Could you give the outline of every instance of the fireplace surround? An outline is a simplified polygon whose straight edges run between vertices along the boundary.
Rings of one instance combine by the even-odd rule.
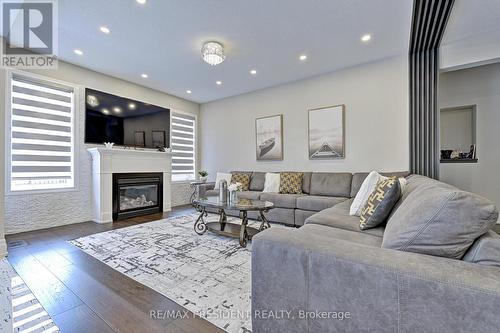
[[[140,210],[134,211],[133,208],[138,208],[151,209],[147,212],[166,212],[171,210],[171,153],[148,150],[118,149],[118,148],[109,149],[98,147],[86,149],[92,157],[92,186],[93,208],[94,212],[93,221],[100,223],[106,223],[111,222],[117,218],[124,218],[126,214],[119,214],[115,217],[114,196],[113,198],[114,186],[114,175],[127,174],[134,174],[142,176],[161,175],[162,184],[161,189],[157,188],[159,193],[156,199],[157,205],[153,205],[150,201],[155,201],[151,195],[153,188],[151,185],[143,184],[130,184],[137,187],[142,186],[147,186],[134,189],[135,188],[126,188],[123,203],[130,206],[138,206],[127,209],[124,209],[122,213],[134,213],[128,217],[141,213],[145,213],[145,211],[140,212]],[[135,195],[141,191],[141,195]]]
[[[162,211],[163,173],[115,173],[113,176],[113,220],[118,220],[143,215],[157,213]]]

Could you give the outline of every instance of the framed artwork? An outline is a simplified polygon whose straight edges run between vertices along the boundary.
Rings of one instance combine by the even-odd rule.
[[[283,160],[283,115],[275,115],[256,119],[256,157],[258,161],[273,160]]]
[[[162,147],[160,148],[166,147],[166,132],[164,131],[152,131],[152,146],[156,148]]]
[[[145,132],[143,131],[135,131],[134,134],[134,145],[137,147],[145,147]]]
[[[308,121],[309,158],[312,160],[329,159],[340,159],[345,157],[345,138],[344,105],[337,105],[335,106],[331,106],[309,110]]]

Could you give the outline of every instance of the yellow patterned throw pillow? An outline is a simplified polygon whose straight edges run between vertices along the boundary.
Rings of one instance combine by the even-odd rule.
[[[241,183],[242,189],[242,191],[247,191],[249,190],[250,178],[250,174],[242,173],[233,173],[231,177],[231,184],[236,183]]]
[[[301,194],[302,192],[303,173],[293,172],[281,172],[280,175],[280,193],[285,194]]]
[[[363,230],[376,227],[385,221],[400,198],[401,190],[400,184],[397,177],[393,177],[385,179],[378,182],[376,187],[370,196],[367,202],[362,209],[360,217],[360,229]]]

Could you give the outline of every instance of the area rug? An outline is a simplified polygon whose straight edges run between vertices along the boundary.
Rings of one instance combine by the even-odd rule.
[[[52,333],[60,331],[51,318],[24,282],[16,273],[6,258],[0,260],[0,332],[22,332],[39,333],[37,332]]]
[[[245,249],[240,247],[237,239],[215,235],[208,231],[203,235],[197,235],[194,231],[194,223],[199,214],[190,214],[96,234],[71,241],[70,243],[116,270],[162,294],[199,316],[228,332],[251,332],[251,241]],[[210,214],[204,221],[216,221],[219,216]],[[240,220],[228,217],[228,223]]]

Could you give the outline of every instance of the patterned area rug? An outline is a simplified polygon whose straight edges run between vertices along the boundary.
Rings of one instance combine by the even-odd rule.
[[[0,264],[0,332],[15,332],[38,333],[42,332],[47,333],[52,333],[59,332],[58,328],[45,310],[21,278],[16,273],[6,259],[1,259]]]
[[[196,314],[228,332],[251,332],[251,304],[250,300],[251,290],[251,241],[245,249],[240,247],[237,239],[233,238],[218,236],[208,231],[203,235],[197,235],[194,231],[194,223],[199,214],[191,214],[96,234],[71,241],[69,242],[116,270],[162,294]],[[211,214],[204,221],[217,221],[219,216]],[[235,222],[239,219],[228,217],[228,222]],[[284,228],[286,227],[273,225],[272,227]],[[256,221],[249,224],[257,225]]]

